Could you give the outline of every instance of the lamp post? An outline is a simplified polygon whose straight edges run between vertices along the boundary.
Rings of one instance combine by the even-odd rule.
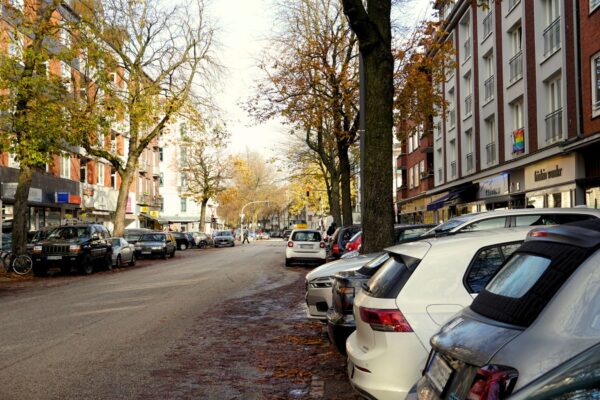
[[[242,234],[243,228],[243,220],[245,215],[244,212],[245,208],[249,205],[260,203],[266,203],[270,204],[270,202],[269,200],[265,200],[263,201],[253,201],[246,204],[242,207],[240,214],[240,239],[243,240]]]

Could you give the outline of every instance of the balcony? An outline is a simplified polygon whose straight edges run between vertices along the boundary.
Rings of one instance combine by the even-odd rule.
[[[456,178],[457,174],[457,165],[456,161],[451,161],[450,164],[450,177],[451,179]]]
[[[521,50],[510,59],[509,64],[510,75],[509,75],[511,83],[516,81],[522,78],[523,74],[523,61],[522,52]]]
[[[491,11],[484,17],[483,22],[483,37],[485,38],[491,34],[493,30],[493,23],[494,21],[493,16],[493,12]]]
[[[467,117],[471,115],[472,113],[472,95],[470,94],[467,96],[466,96],[464,101],[465,105],[465,117]]]
[[[486,145],[486,155],[487,165],[491,165],[495,163],[496,159],[496,157],[495,142],[492,142]]]
[[[485,80],[484,85],[484,98],[485,102],[491,101],[494,97],[494,92],[495,94],[494,88],[495,76],[493,75],[491,76]]]
[[[560,48],[561,42],[560,33],[560,16],[546,28],[543,33],[544,43],[544,56],[548,56],[552,52]]]
[[[553,142],[562,138],[563,118],[562,117],[562,108],[561,108],[549,114],[545,117],[546,127],[546,142]]]
[[[474,168],[474,157],[472,152],[466,155],[466,169],[467,173],[469,173],[473,172]]]
[[[399,170],[405,170],[406,168],[406,155],[401,155],[396,158],[396,169]]]

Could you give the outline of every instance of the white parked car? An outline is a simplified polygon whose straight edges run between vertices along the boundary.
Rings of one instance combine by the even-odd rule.
[[[353,307],[356,329],[347,339],[348,373],[352,386],[365,397],[383,400],[404,398],[418,378],[425,364],[430,348],[429,339],[450,317],[469,304],[508,257],[520,246],[530,228],[506,228],[480,233],[468,233],[452,236],[425,239],[388,248],[391,257],[373,276],[355,298]]]
[[[342,271],[352,270],[356,270],[369,263],[376,261],[379,264],[385,262],[389,257],[387,253],[371,253],[373,254],[361,255],[347,259],[342,258],[323,265],[313,270],[306,275],[306,298],[308,318],[326,321],[326,315],[328,310],[332,305],[332,286],[335,274]]]
[[[291,231],[290,237],[287,243],[286,252],[285,265],[288,266],[301,263],[304,264],[315,264],[320,265],[326,262],[326,246],[319,230],[300,229]]]

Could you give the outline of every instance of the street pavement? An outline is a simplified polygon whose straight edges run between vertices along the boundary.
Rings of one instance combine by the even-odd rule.
[[[167,260],[143,260],[138,266],[97,273],[91,276],[78,276],[35,278],[29,281],[0,282],[0,399],[128,399],[145,397],[162,384],[153,372],[169,363],[168,356],[190,340],[188,333],[202,331],[203,314],[217,311],[223,302],[252,296],[298,282],[308,270],[283,268],[285,241],[273,240],[237,246],[233,248],[193,250],[177,253],[176,258]],[[167,398],[189,398],[184,394],[171,396]]]

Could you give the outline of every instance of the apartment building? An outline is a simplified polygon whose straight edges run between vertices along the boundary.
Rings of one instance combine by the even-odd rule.
[[[87,154],[85,150],[79,147],[54,155],[44,170],[35,171],[29,196],[29,229],[34,230],[46,226],[58,225],[68,220],[103,222],[111,231],[121,180],[114,167],[105,161]],[[160,206],[160,196],[158,190],[158,143],[155,139],[144,152],[140,161],[140,167],[130,189],[126,216],[129,227],[155,226]],[[0,154],[0,176],[3,226],[9,231],[13,213],[14,196],[20,167],[12,154],[5,152]],[[94,90],[94,82],[88,87],[82,84],[85,73],[85,55],[78,59],[74,59],[70,64],[59,60],[49,60],[47,66],[49,73],[60,76],[66,80],[67,89],[78,96],[86,96],[89,89]],[[129,151],[127,137],[129,129],[126,116],[121,114],[111,125],[110,134],[89,133],[107,150],[125,160]],[[18,54],[24,43],[24,35],[15,34],[9,14],[3,13],[0,17],[0,30],[1,34],[0,49],[14,55]],[[76,12],[70,7],[71,1],[60,5],[56,18],[77,18]],[[111,74],[112,84],[125,91],[125,82],[121,79],[123,71],[116,71]],[[15,2],[4,3],[2,7],[18,7],[23,9],[25,2]],[[64,46],[69,43],[68,35],[65,31],[57,41]]]
[[[444,220],[457,214],[503,208],[536,207],[567,207],[586,204],[596,206],[586,197],[596,199],[596,189],[582,183],[593,167],[584,157],[598,132],[598,121],[594,116],[598,106],[597,71],[594,57],[600,49],[594,39],[599,31],[596,0],[507,0],[500,2],[490,1],[479,7],[471,1],[438,2],[439,17],[444,19],[447,38],[455,49],[456,68],[447,72],[447,79],[442,88],[448,106],[444,113],[433,120],[434,131],[433,150],[434,188],[426,193],[438,196],[426,207],[435,220]]]

